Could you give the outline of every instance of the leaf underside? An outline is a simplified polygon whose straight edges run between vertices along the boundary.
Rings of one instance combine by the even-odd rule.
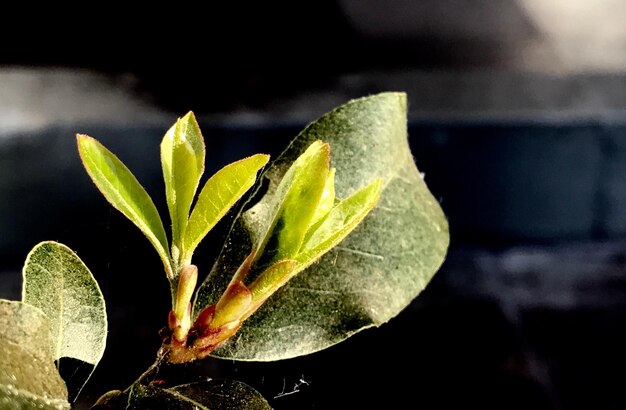
[[[98,363],[103,354],[106,345],[107,327],[106,310],[103,296],[91,272],[74,252],[64,245],[54,242],[42,242],[33,248],[27,257],[23,270],[23,301],[42,310],[48,318],[50,324],[51,350],[55,361],[63,357],[71,357],[94,365]]]
[[[56,368],[50,351],[49,332],[48,320],[43,312],[36,308],[24,303],[4,300],[0,300],[0,409],[70,409],[67,399],[67,389]]]
[[[320,139],[331,145],[331,166],[336,167],[335,190],[337,198],[346,198],[379,177],[382,182],[382,192],[378,204],[356,229],[338,245],[290,281],[245,322],[237,334],[214,352],[214,356],[242,360],[270,361],[308,354],[330,346],[365,328],[382,324],[398,314],[420,293],[443,262],[449,241],[447,222],[439,205],[428,189],[415,165],[408,144],[406,130],[406,96],[402,93],[385,93],[352,101],[329,113],[307,127],[265,173],[269,187],[260,204],[272,197],[281,179],[295,159],[314,141]],[[217,301],[236,270],[252,248],[254,238],[259,236],[258,227],[263,225],[263,212],[251,213],[252,209],[236,218],[225,247],[199,291],[195,303],[195,313]]]

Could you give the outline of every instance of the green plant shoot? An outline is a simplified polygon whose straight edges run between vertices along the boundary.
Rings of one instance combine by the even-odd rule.
[[[334,170],[329,170],[330,146],[318,140],[312,143],[308,148],[290,167],[270,200],[270,216],[265,222],[253,250],[235,272],[228,286],[218,301],[200,312],[189,332],[175,332],[168,346],[170,362],[186,362],[205,357],[223,342],[233,336],[241,326],[262,304],[287,282],[347,236],[375,205],[379,198],[382,186],[381,181],[377,179],[342,202],[334,197]],[[180,322],[176,328],[187,328],[187,323]],[[175,316],[170,314],[170,328],[173,323]],[[189,338],[177,336],[189,334]]]
[[[345,103],[307,126],[268,168],[269,155],[256,154],[222,167],[200,187],[205,167],[206,145],[195,116],[191,112],[176,121],[161,141],[160,152],[171,231],[168,239],[165,226],[149,194],[123,162],[94,138],[77,134],[78,151],[87,173],[107,200],[141,230],[156,250],[170,284],[172,301],[156,362],[125,391],[116,390],[103,395],[93,408],[270,408],[268,402],[252,388],[236,381],[210,380],[172,386],[166,382],[150,383],[163,363],[187,363],[210,355],[240,360],[270,361],[308,354],[338,343],[363,329],[385,323],[405,308],[426,285],[443,262],[449,241],[447,221],[415,166],[406,137],[406,96],[402,93],[383,93]],[[107,332],[106,311],[103,296],[94,277],[77,255],[63,244],[43,241],[29,253],[23,271],[24,284],[22,302],[0,301],[0,408],[68,409],[89,376],[66,385],[54,365],[70,357],[95,367],[103,355]],[[192,260],[198,246],[212,228],[254,187],[260,177],[267,184],[267,191],[245,207],[238,207],[224,247],[203,281],[199,282],[199,270]]]
[[[163,224],[152,199],[130,171],[118,158],[95,139],[84,135],[77,135],[78,149],[84,166],[92,180],[107,200],[141,230],[155,248],[163,263],[172,291],[172,306],[176,307],[176,292],[180,275],[184,268],[190,264],[194,250],[209,231],[252,186],[256,180],[257,172],[269,161],[269,156],[258,154],[226,166],[209,179],[203,189],[190,216],[190,209],[204,169],[205,144],[194,115],[190,112],[179,120],[166,133],[161,144],[161,159],[166,190],[166,198],[171,220],[172,231],[170,248]]]
[[[255,246],[247,259],[235,270],[230,284],[218,302],[204,309],[192,325],[192,300],[198,277],[198,268],[191,263],[194,250],[209,231],[254,184],[258,171],[264,167],[269,159],[268,155],[258,154],[228,165],[209,178],[191,209],[204,169],[205,143],[193,113],[188,113],[168,130],[161,143],[161,160],[172,230],[170,247],[159,215],[151,198],[126,166],[113,154],[93,138],[81,135],[77,136],[78,148],[86,170],[103,195],[147,236],[161,258],[172,287],[172,310],[167,318],[171,338],[165,340],[171,362],[182,362],[204,357],[235,333],[246,319],[256,311],[273,293],[348,235],[376,204],[381,193],[381,181],[377,179],[342,202],[336,199],[334,188],[335,170],[330,168],[330,145],[317,140],[293,163],[281,181],[270,202],[268,217],[264,220]]]

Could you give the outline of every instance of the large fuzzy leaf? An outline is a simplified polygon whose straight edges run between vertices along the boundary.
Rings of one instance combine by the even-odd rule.
[[[92,274],[82,261],[73,251],[63,244],[48,241],[36,245],[28,255],[23,268],[23,302],[41,309],[47,316],[50,324],[51,346],[52,355],[55,360],[65,357],[71,357],[95,365],[99,362],[105,349],[107,332],[107,322],[104,298]]]
[[[19,302],[0,300],[0,409],[69,409],[70,405],[67,400],[67,390],[55,366],[50,349],[48,320],[43,312],[32,306]]]
[[[172,225],[172,235],[173,253],[178,253],[182,247],[182,242],[186,227],[192,202],[201,177],[204,171],[205,155],[205,145],[200,129],[193,113],[189,112],[175,123],[166,133],[161,144],[161,159],[166,191],[166,197]]]
[[[320,139],[331,144],[331,165],[336,168],[335,189],[337,198],[345,198],[378,178],[382,181],[382,192],[378,204],[354,231],[336,247],[299,274],[273,296],[245,322],[237,334],[214,352],[215,356],[244,360],[270,361],[302,355],[326,348],[365,328],[382,324],[398,314],[420,293],[440,266],[445,256],[449,240],[447,222],[439,205],[427,188],[414,162],[408,145],[406,131],[406,96],[401,93],[385,93],[349,102],[309,125],[264,174],[270,186],[261,202],[271,199],[282,178],[293,162],[314,141]],[[252,248],[261,215],[248,211],[236,219],[225,247],[199,292],[195,305],[196,312],[217,301],[233,274]]]
[[[162,260],[169,279],[173,280],[174,273],[171,265],[167,239],[163,225],[157,210],[151,198],[132,173],[118,158],[95,139],[85,135],[77,135],[78,149],[84,166],[95,185],[109,202],[137,226],[154,246]]]
[[[265,399],[255,390],[244,383],[230,380],[209,380],[207,381],[187,384],[168,389],[164,389],[139,385],[134,385],[130,395],[128,409],[183,410],[270,410],[271,408]]]

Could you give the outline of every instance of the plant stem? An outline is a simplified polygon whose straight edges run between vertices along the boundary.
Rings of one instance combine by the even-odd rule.
[[[139,376],[135,382],[134,382],[123,391],[124,394],[129,394],[132,387],[136,384],[141,384],[147,379],[154,373],[154,374],[158,373],[160,366],[164,360],[166,356],[166,351],[162,346],[157,353],[157,357],[154,363]]]

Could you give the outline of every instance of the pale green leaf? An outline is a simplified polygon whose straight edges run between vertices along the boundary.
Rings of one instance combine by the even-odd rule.
[[[190,217],[184,240],[184,264],[190,263],[194,250],[206,235],[228,211],[255,183],[258,171],[266,165],[269,159],[269,155],[257,154],[250,157],[237,161],[226,166],[213,175],[206,183],[199,196]]]
[[[182,385],[167,389],[138,385],[133,386],[130,396],[127,409],[134,410],[152,409],[157,410],[239,410],[270,410],[271,408],[265,399],[253,388],[241,382],[230,380],[210,380],[206,381]]]
[[[145,190],[126,166],[113,154],[95,139],[85,135],[77,135],[78,149],[84,166],[92,180],[111,205],[117,209],[129,219],[141,230],[156,249],[163,262],[168,278],[173,279],[173,275],[168,247],[167,239],[163,225],[155,205]]]
[[[69,409],[67,389],[56,368],[50,351],[49,330],[48,320],[43,312],[36,308],[23,303],[4,300],[0,300],[0,409]]]
[[[336,201],[335,195],[334,182],[336,169],[333,168],[329,170],[327,178],[325,184],[323,193],[316,210],[313,218],[310,224],[311,226],[314,225],[327,216],[334,206]]]
[[[296,273],[297,263],[293,260],[283,260],[272,265],[258,276],[249,286],[252,296],[253,301],[264,300],[291,279]]]
[[[54,242],[42,242],[33,248],[27,257],[23,270],[23,289],[22,296],[23,302],[41,309],[49,319],[51,350],[54,359],[58,360],[62,357],[72,357],[96,366],[102,356],[106,345],[107,328],[106,311],[103,296],[94,277],[79,257],[67,246]]]
[[[329,162],[329,145],[316,140],[307,149],[291,166],[270,198],[266,201],[258,204],[250,210],[250,214],[254,216],[252,220],[255,225],[254,232],[257,233],[255,241],[258,245],[256,251],[256,259],[260,259],[260,265],[264,267],[278,260],[293,258],[301,247],[306,233],[312,221],[325,188]]]
[[[336,167],[335,189],[337,197],[344,198],[378,178],[382,179],[382,192],[377,205],[344,240],[282,287],[245,322],[235,337],[227,341],[214,352],[215,356],[244,360],[277,360],[306,354],[326,348],[365,328],[381,325],[402,311],[423,289],[443,262],[449,241],[447,222],[439,205],[428,189],[415,165],[408,144],[406,130],[406,96],[402,93],[384,93],[349,102],[309,125],[264,174],[269,183],[267,194],[260,202],[269,201],[289,167],[312,142],[321,139],[329,143],[332,151],[332,166]],[[195,306],[196,312],[216,302],[234,273],[251,251],[260,221],[254,221],[258,216],[247,211],[235,221],[225,247],[199,291]]]
[[[204,171],[205,155],[205,143],[198,124],[193,113],[189,112],[188,114],[177,120],[176,124],[167,131],[161,143],[161,159],[166,191],[166,197],[172,225],[172,246],[175,254],[183,248],[182,243],[189,216],[190,209],[201,177]]]
[[[299,270],[308,266],[344,239],[366,216],[375,205],[379,199],[382,186],[382,180],[378,179],[369,185],[361,189],[346,199],[337,204],[324,219],[319,222],[317,226],[313,226],[307,234],[305,241],[296,258]]]
[[[234,282],[228,289],[223,298],[220,299],[216,305],[214,315],[211,321],[211,326],[217,328],[237,320],[250,308],[252,301],[252,295],[249,289],[239,282]]]

